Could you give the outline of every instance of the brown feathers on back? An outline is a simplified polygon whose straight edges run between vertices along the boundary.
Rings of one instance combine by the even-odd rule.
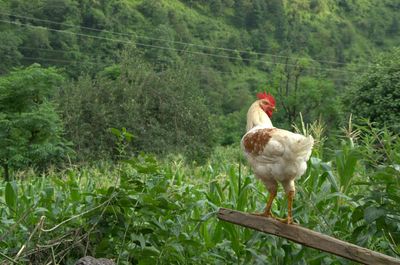
[[[243,142],[244,147],[246,152],[255,155],[261,154],[263,151],[265,146],[269,141],[271,138],[274,131],[278,129],[275,128],[264,128],[266,129],[261,129],[254,132],[253,133],[249,133],[244,137]]]

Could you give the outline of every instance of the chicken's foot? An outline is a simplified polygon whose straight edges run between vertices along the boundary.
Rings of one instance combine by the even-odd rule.
[[[269,197],[267,202],[266,207],[263,213],[253,213],[253,215],[267,217],[279,220],[281,220],[281,219],[274,216],[271,211],[272,203],[276,196],[277,192],[276,191],[274,192],[270,192]]]

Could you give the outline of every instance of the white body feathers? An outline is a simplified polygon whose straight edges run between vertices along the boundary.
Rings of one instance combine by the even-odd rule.
[[[257,101],[249,108],[247,119],[247,132],[243,137],[241,143],[242,148],[256,176],[262,180],[270,192],[276,192],[277,188],[277,181],[282,184],[286,192],[295,191],[294,180],[305,172],[307,167],[307,162],[311,154],[312,148],[315,140],[310,136],[306,137],[302,135],[273,127],[270,119],[258,105]]]

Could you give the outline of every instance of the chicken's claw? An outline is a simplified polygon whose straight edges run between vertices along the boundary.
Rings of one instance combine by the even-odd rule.
[[[276,219],[274,218],[276,217],[271,214],[273,213],[268,213],[264,212],[262,213],[251,213],[251,215],[259,216],[263,217],[272,218]]]
[[[281,222],[288,224],[296,224],[293,222],[293,218],[286,218],[284,219],[280,219]]]
[[[275,216],[271,213],[261,212],[263,213],[249,213],[252,215],[258,216],[266,218],[270,218],[281,222],[287,224],[298,224],[294,222],[292,217],[289,218],[289,217],[283,219]]]
[[[275,216],[270,212],[268,213],[269,212],[265,212],[261,213],[251,213],[251,215],[253,215],[267,218],[271,218],[279,221],[283,221],[284,220],[280,218]]]

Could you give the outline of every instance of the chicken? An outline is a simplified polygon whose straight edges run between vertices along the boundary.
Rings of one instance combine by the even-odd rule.
[[[250,165],[256,177],[260,179],[265,185],[269,193],[269,197],[264,212],[258,215],[274,218],[289,224],[293,223],[292,212],[292,206],[295,193],[295,185],[294,180],[305,172],[307,167],[307,162],[310,156],[314,142],[312,136],[305,137],[305,136],[274,127],[270,119],[275,108],[275,100],[273,96],[264,92],[257,94],[258,99],[250,107],[247,114],[247,132],[243,137],[241,141],[241,146]],[[278,182],[282,185],[288,197],[288,215],[286,219],[275,218],[271,212],[271,206],[273,201],[277,194]]]

